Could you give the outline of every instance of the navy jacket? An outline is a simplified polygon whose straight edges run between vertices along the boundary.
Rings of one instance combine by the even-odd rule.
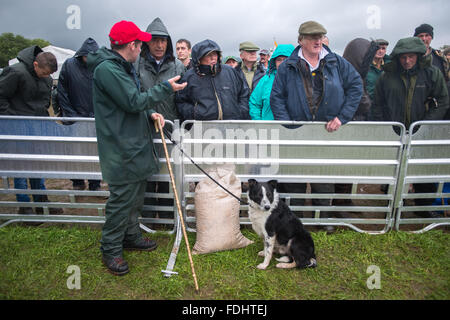
[[[212,50],[220,53],[220,47],[213,41],[209,40],[205,40],[195,45],[192,49],[192,59],[194,67],[186,72],[180,82],[182,83],[187,81],[187,86],[176,94],[176,102],[178,110],[183,120],[219,120],[219,110],[221,107],[222,113],[222,120],[236,120],[249,119],[248,97],[249,95],[248,87],[244,85],[243,81],[236,71],[236,70],[229,66],[220,64],[221,58],[219,55],[218,63],[212,69],[208,66],[200,66],[199,59]]]
[[[89,38],[85,40],[82,46],[73,57],[66,60],[63,65],[59,76],[58,85],[58,101],[62,111],[62,116],[67,117],[94,117],[92,90],[92,82],[93,77],[92,73],[87,69],[87,65],[82,61],[82,57],[98,50],[98,46],[95,40]]]
[[[360,76],[353,66],[347,61],[324,46],[329,52],[324,58],[325,62],[323,69],[324,80],[323,87],[323,95],[314,120],[310,111],[298,65],[299,57],[298,55],[300,47],[299,45],[287,60],[279,67],[273,86],[270,101],[275,120],[312,121],[328,121],[333,120],[336,116],[344,124],[351,120],[360,102],[363,91],[363,85]]]

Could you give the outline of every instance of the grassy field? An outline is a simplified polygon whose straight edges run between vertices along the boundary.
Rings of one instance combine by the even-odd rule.
[[[348,231],[340,231],[330,235],[323,232],[312,232],[317,252],[318,268],[305,270],[276,270],[274,260],[266,271],[259,270],[255,267],[263,259],[256,256],[263,244],[251,230],[243,229],[244,235],[256,243],[242,249],[195,256],[194,261],[200,288],[199,294],[195,292],[184,241],[182,242],[175,269],[179,274],[165,279],[160,270],[165,269],[175,236],[160,233],[150,236],[160,244],[155,252],[125,252],[124,256],[130,266],[130,273],[122,277],[116,277],[107,272],[101,261],[101,255],[99,250],[100,230],[81,226],[69,228],[61,226],[37,227],[10,226],[0,229],[0,299],[159,299],[178,300],[182,299],[293,300],[326,299],[368,299],[450,299],[450,251],[448,247],[450,234],[439,231],[431,231],[421,235],[396,232],[374,236]],[[79,266],[81,274],[81,289],[68,289],[67,283],[71,274],[66,271],[70,265]],[[380,289],[368,289],[367,280],[372,274],[366,271],[371,264],[380,267]],[[191,248],[195,241],[195,234],[189,234]]]

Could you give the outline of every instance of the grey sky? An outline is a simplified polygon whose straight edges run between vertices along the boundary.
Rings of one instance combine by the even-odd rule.
[[[155,17],[160,17],[168,29],[174,42],[180,38],[187,38],[194,44],[205,39],[212,39],[220,45],[225,55],[233,54],[238,55],[239,42],[250,40],[262,48],[272,48],[274,36],[278,44],[289,43],[296,45],[298,28],[301,23],[312,19],[323,24],[327,30],[331,48],[341,55],[346,44],[354,38],[383,38],[389,41],[388,54],[398,39],[413,35],[415,27],[423,23],[430,23],[434,28],[435,37],[432,42],[433,47],[438,48],[445,44],[450,44],[450,23],[448,17],[450,10],[450,0],[351,0],[347,1],[313,0],[306,1],[294,0],[190,0],[143,1],[133,0],[40,0],[36,1],[14,0],[2,0],[0,15],[0,33],[9,32],[22,35],[28,38],[40,38],[50,41],[53,45],[77,50],[86,37],[92,37],[101,45],[108,45],[108,33],[114,23],[121,20],[131,20],[144,30]],[[71,14],[66,12],[70,4],[80,7],[80,29],[69,29],[66,24],[67,20],[71,20]]]

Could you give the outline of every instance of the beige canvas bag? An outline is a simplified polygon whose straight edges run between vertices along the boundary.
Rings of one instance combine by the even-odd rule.
[[[240,230],[239,213],[240,203],[209,178],[207,177],[197,184],[195,191],[195,199],[196,225],[197,233],[196,242],[193,249],[193,254],[201,254],[225,250],[241,248],[254,242],[243,236]],[[234,165],[223,165],[208,170],[208,174],[239,198],[241,195],[241,181],[234,175]]]

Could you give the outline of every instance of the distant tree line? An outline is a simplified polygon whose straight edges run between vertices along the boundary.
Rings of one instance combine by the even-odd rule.
[[[50,45],[50,42],[39,38],[35,39],[28,39],[20,35],[15,35],[12,33],[2,33],[0,36],[0,69],[8,66],[8,61],[16,57],[19,52],[23,49],[33,45],[37,45],[42,48]]]

